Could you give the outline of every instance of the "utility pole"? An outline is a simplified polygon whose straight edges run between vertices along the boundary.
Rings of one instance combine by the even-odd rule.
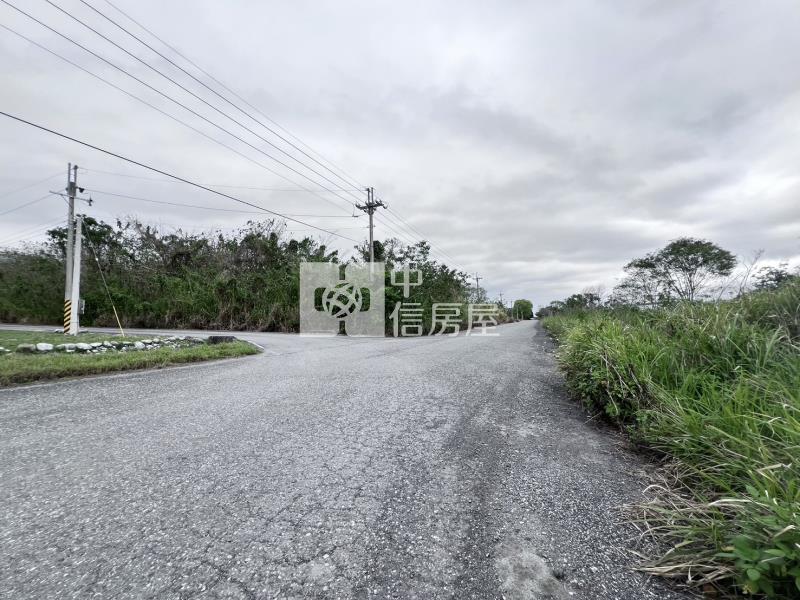
[[[476,272],[474,279],[475,277],[476,285],[476,300],[477,302],[480,297],[480,292],[479,281],[484,278],[478,276]]]
[[[77,183],[77,174],[78,166],[74,165],[74,171],[72,164],[68,163],[66,192],[68,197],[67,221],[66,225],[67,233],[65,264],[64,318],[64,333],[68,334],[72,333],[72,316],[73,312],[72,295],[74,247],[74,212]]]
[[[77,174],[78,166],[74,165],[74,172],[72,165],[68,163],[66,192],[68,197],[67,226],[65,290],[64,297],[65,303],[71,299],[72,269],[74,238],[74,212],[77,183]]]
[[[76,335],[79,329],[80,279],[81,239],[82,219],[75,220],[75,200],[78,199],[92,205],[92,198],[77,198],[77,192],[83,193],[84,189],[77,186],[78,165],[68,164],[66,189],[68,206],[66,227],[67,233],[65,264],[64,321],[64,333]]]
[[[365,212],[369,215],[369,259],[370,263],[374,263],[374,250],[373,227],[373,215],[378,207],[388,208],[387,204],[380,200],[375,201],[374,192],[374,188],[370,187],[366,188],[367,196],[367,200],[365,204],[361,205],[357,204],[356,208]]]
[[[70,335],[77,335],[79,331],[80,284],[81,264],[82,232],[82,217],[77,217],[75,230],[72,279],[72,285],[70,303],[70,313],[67,333]]]

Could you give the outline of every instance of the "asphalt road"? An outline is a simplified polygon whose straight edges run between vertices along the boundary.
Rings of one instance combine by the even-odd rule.
[[[641,600],[682,597],[634,570],[637,532],[625,524],[618,506],[641,498],[646,464],[625,450],[617,436],[586,420],[580,406],[566,397],[547,339],[533,322],[499,327],[500,336],[410,339],[305,338],[278,334],[243,335],[266,348],[259,356],[200,365],[81,379],[0,390],[0,598],[568,598]]]

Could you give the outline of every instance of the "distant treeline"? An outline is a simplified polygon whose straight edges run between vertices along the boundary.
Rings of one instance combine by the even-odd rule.
[[[302,261],[340,263],[339,253],[311,238],[292,239],[283,234],[281,225],[273,221],[251,222],[233,234],[216,233],[190,234],[179,231],[169,234],[134,220],[111,225],[85,216],[81,295],[86,304],[81,321],[84,325],[116,326],[111,298],[125,327],[255,330],[293,332],[299,329],[299,269]],[[47,242],[16,251],[0,251],[0,322],[56,324],[62,321],[66,228],[49,230]],[[467,302],[474,294],[467,283],[467,276],[432,259],[426,241],[408,247],[396,240],[375,243],[375,259],[394,265],[411,263],[422,272],[422,285],[414,288],[408,302],[420,302],[428,323],[432,302]],[[387,312],[402,298],[399,289],[387,286]],[[357,247],[355,262],[367,260],[368,244]],[[103,272],[108,290],[100,277]]]

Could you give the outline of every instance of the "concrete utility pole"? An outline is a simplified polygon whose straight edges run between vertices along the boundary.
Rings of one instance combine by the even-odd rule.
[[[74,239],[74,214],[75,200],[77,185],[77,176],[78,166],[74,165],[74,172],[72,164],[68,164],[66,190],[68,198],[67,223],[66,224],[67,229],[65,289],[64,297],[65,303],[71,299],[72,266]]]
[[[476,285],[476,300],[477,302],[480,296],[480,292],[479,281],[484,278],[478,276],[476,272],[474,279],[475,277]]]
[[[79,289],[80,283],[81,228],[82,220],[77,221],[77,250],[76,246],[76,234],[75,203],[76,199],[87,202],[91,207],[92,203],[91,197],[87,199],[77,197],[78,192],[84,192],[83,188],[77,186],[78,165],[68,164],[66,193],[68,206],[66,227],[67,233],[65,264],[64,320],[64,333],[74,335],[78,333],[78,318],[80,299]]]
[[[64,332],[70,335],[77,335],[79,331],[80,284],[81,264],[82,232],[82,218],[78,217],[76,221],[76,227],[74,243],[74,247],[72,279],[72,286],[70,302],[70,307],[69,330]]]
[[[66,222],[67,235],[65,259],[65,280],[64,303],[64,334],[72,333],[72,320],[73,308],[72,299],[73,295],[72,292],[74,252],[74,214],[75,200],[77,185],[77,175],[78,165],[73,166],[68,162],[66,193],[68,197],[67,224]]]
[[[378,207],[388,208],[387,204],[380,200],[375,201],[374,192],[374,188],[370,187],[366,188],[367,196],[367,202],[362,205],[356,205],[356,208],[365,212],[369,215],[369,247],[370,263],[374,263],[374,250],[373,227],[373,215]]]

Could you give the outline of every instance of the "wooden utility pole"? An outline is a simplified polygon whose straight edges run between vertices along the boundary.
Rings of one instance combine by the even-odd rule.
[[[355,207],[367,213],[369,217],[369,262],[374,263],[374,247],[373,224],[373,215],[378,207],[389,208],[383,201],[379,200],[376,201],[374,195],[374,188],[370,187],[366,188],[367,196],[367,200],[365,204],[361,205],[357,204]]]

